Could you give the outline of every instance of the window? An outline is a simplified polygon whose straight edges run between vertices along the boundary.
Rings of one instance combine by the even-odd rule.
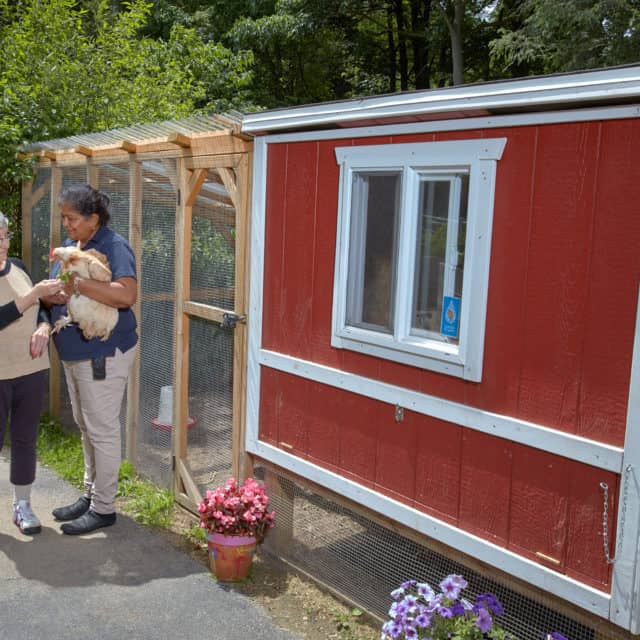
[[[507,139],[474,140],[336,148],[336,156],[341,169],[332,335],[332,346],[353,350],[476,381],[481,379],[496,162],[502,154]]]

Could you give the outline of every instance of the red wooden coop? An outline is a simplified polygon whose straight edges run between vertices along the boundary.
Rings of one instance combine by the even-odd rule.
[[[472,85],[261,112],[244,117],[243,131],[255,135],[246,449],[251,453],[628,630],[640,632],[638,545],[640,438],[638,287],[640,268],[640,66]]]

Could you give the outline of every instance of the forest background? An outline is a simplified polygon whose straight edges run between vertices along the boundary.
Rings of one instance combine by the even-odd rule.
[[[31,142],[204,113],[221,113],[232,110],[248,111],[475,82],[635,63],[640,60],[640,0],[159,0],[151,3],[144,0],[0,0],[0,209],[10,217],[15,236],[13,249],[19,254],[20,192],[22,180],[31,176],[32,163],[18,154],[21,147]]]

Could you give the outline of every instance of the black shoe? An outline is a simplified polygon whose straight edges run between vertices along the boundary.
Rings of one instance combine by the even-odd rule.
[[[97,529],[115,524],[116,520],[116,513],[104,514],[99,514],[92,510],[88,510],[86,513],[72,521],[61,525],[62,532],[69,535],[78,535],[88,533]]]
[[[90,506],[90,498],[82,495],[76,502],[70,505],[60,507],[53,510],[52,514],[57,521],[68,521],[76,519],[88,511]]]

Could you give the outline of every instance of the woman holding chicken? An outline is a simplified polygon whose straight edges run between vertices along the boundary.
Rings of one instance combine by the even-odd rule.
[[[25,535],[35,534],[41,532],[41,523],[33,511],[30,501],[31,488],[36,472],[36,445],[39,421],[46,386],[46,371],[49,367],[48,344],[51,327],[48,312],[43,308],[38,309],[39,298],[59,293],[64,283],[56,280],[43,280],[34,286],[21,261],[7,256],[11,237],[7,218],[0,212],[0,450],[3,444],[7,418],[11,413],[10,428],[11,450],[10,481],[13,486],[13,521]]]
[[[84,493],[75,503],[54,509],[53,516],[64,523],[60,529],[66,534],[74,535],[88,533],[96,529],[114,524],[116,520],[115,503],[121,454],[120,410],[129,373],[136,354],[137,337],[135,316],[131,308],[137,297],[135,257],[127,241],[108,227],[109,215],[109,196],[87,184],[63,187],[58,198],[63,224],[68,237],[64,246],[76,245],[83,250],[94,249],[105,256],[112,275],[110,282],[79,277],[77,273],[70,273],[64,289],[59,295],[44,300],[51,305],[52,319],[55,323],[66,315],[66,304],[71,296],[84,296],[118,310],[117,322],[108,339],[86,338],[78,325],[71,324],[54,335],[54,342],[63,365],[74,417],[82,438],[84,458]],[[60,266],[57,262],[51,275],[59,274]]]

